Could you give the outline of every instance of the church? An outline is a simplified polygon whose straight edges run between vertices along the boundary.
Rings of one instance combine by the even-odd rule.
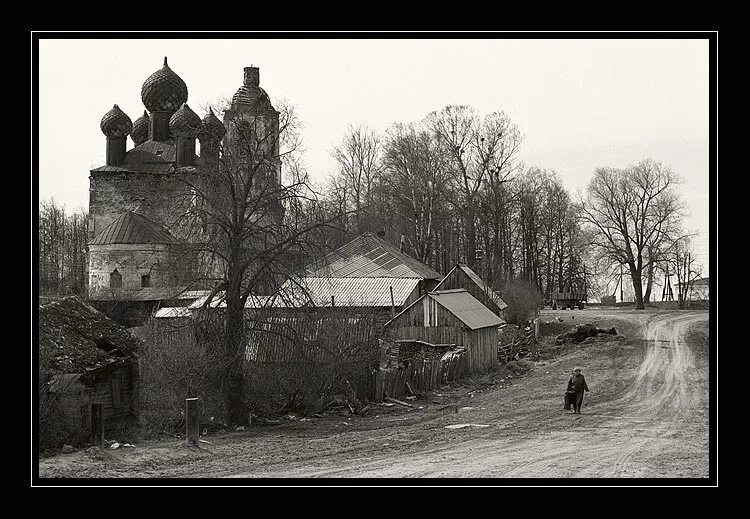
[[[106,312],[107,303],[132,303],[145,317],[160,303],[193,299],[222,278],[222,261],[205,255],[207,242],[219,234],[207,214],[225,209],[231,212],[225,169],[241,167],[251,158],[267,183],[281,185],[281,162],[279,158],[279,114],[262,88],[257,67],[246,67],[242,84],[223,111],[223,122],[211,109],[201,118],[188,104],[188,87],[184,80],[171,69],[165,57],[162,67],[147,78],[140,89],[145,111],[134,121],[116,105],[101,118],[100,128],[106,139],[106,165],[90,170],[88,287],[90,300]],[[280,202],[277,208],[263,217],[279,221],[284,217]],[[253,189],[264,189],[264,183],[256,181]],[[128,150],[128,136],[134,146]],[[204,206],[210,199],[210,210]]]

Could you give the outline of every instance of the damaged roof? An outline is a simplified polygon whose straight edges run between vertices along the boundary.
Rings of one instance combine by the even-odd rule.
[[[165,142],[161,142],[149,140],[131,149],[126,152],[123,164],[116,166],[103,166],[89,170],[93,173],[108,172],[142,173],[161,174],[175,173],[176,148],[173,141]],[[195,159],[199,158],[195,155]]]
[[[401,252],[384,240],[370,233],[366,233],[333,251],[308,268],[308,277],[354,278],[397,278],[442,279],[439,273],[415,259]]]
[[[40,362],[50,361],[50,370],[57,373],[80,373],[100,368],[108,364],[124,358],[133,358],[144,344],[124,328],[103,314],[74,296],[54,302],[39,307],[39,344]]]

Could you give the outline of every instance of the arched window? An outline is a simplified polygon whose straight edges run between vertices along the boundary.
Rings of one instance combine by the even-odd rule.
[[[114,270],[114,271],[110,273],[110,288],[114,289],[118,288],[122,288],[122,277],[120,273],[119,273],[117,269]]]

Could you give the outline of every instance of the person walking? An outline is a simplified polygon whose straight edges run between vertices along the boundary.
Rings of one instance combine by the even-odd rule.
[[[568,383],[567,390],[569,392],[574,392],[575,394],[572,399],[572,405],[574,414],[581,414],[581,407],[583,399],[584,391],[588,392],[589,390],[585,379],[581,372],[581,367],[576,367],[573,371]]]

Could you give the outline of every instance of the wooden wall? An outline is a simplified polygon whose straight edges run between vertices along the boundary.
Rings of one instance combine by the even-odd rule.
[[[135,395],[134,388],[133,371],[130,363],[126,362],[110,369],[103,369],[95,375],[94,382],[94,392],[92,400],[103,404],[103,410],[105,421],[116,421],[127,418],[132,415],[134,395]],[[113,378],[118,378],[121,389],[121,398],[119,403],[115,402],[113,391]]]
[[[467,290],[470,294],[484,305],[491,311],[502,318],[504,313],[487,293],[480,287],[460,268],[456,268],[451,271],[441,283],[438,290],[458,289],[462,288]]]
[[[450,312],[429,297],[426,297],[396,318],[388,328],[388,332],[391,340],[401,340],[408,339],[419,340],[435,344],[453,344],[465,347],[467,351],[466,369],[470,373],[482,372],[497,366],[497,328],[493,326],[474,330],[470,329]]]

